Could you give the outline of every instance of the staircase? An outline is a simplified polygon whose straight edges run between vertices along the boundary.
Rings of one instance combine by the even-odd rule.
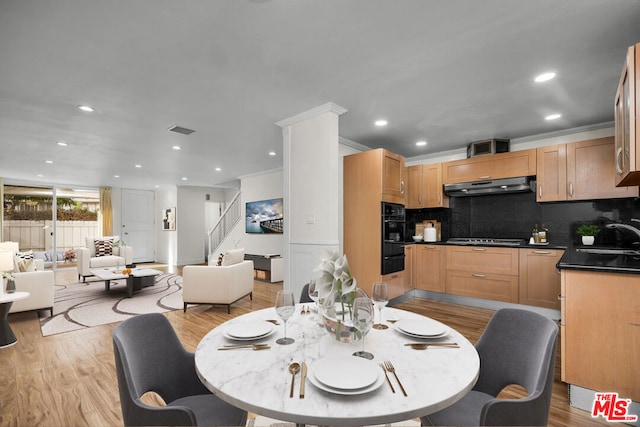
[[[227,208],[222,214],[215,225],[208,231],[208,238],[209,250],[208,259],[210,263],[215,259],[215,254],[221,244],[241,218],[240,192],[238,192]]]

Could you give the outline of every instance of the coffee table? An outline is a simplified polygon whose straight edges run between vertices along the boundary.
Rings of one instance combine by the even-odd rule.
[[[155,284],[155,277],[163,273],[157,270],[146,268],[137,268],[131,269],[131,274],[121,274],[122,269],[111,268],[93,269],[89,270],[93,275],[105,282],[105,291],[109,292],[111,281],[116,280],[126,280],[127,295],[128,299],[132,297],[134,291],[138,291],[145,287],[152,286]]]

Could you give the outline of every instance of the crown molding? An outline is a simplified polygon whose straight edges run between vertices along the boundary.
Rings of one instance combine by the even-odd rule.
[[[359,143],[343,137],[339,135],[339,143],[346,146],[350,147],[363,152],[372,150],[372,148],[363,144]]]
[[[327,112],[331,112],[337,115],[344,114],[348,110],[332,102],[327,103],[319,106],[275,123],[278,126],[284,128],[292,125],[296,123],[316,116]]]

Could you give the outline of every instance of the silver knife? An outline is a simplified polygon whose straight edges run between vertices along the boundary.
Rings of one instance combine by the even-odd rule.
[[[305,381],[307,374],[307,366],[305,362],[302,362],[301,375],[301,380],[300,393],[299,398],[301,398],[301,399],[305,397]]]

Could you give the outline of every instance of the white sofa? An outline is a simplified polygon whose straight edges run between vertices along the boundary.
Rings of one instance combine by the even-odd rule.
[[[29,298],[14,301],[8,313],[40,310],[49,310],[51,316],[53,316],[54,295],[54,274],[52,270],[44,270],[44,261],[36,258],[36,271],[30,272],[14,272],[14,279],[17,291],[30,293]]]
[[[111,255],[96,256],[95,239],[111,239],[115,242],[119,241],[119,236],[106,236],[104,237],[86,237],[85,247],[76,248],[76,258],[78,277],[85,281],[86,277],[92,276],[91,269],[115,267],[120,266],[124,267],[133,263],[133,249],[129,246],[113,246]]]
[[[229,314],[231,304],[247,296],[252,297],[254,281],[253,261],[243,261],[236,264],[225,266],[184,266],[182,271],[183,277],[183,300],[185,313],[188,304],[199,304],[226,305]]]

